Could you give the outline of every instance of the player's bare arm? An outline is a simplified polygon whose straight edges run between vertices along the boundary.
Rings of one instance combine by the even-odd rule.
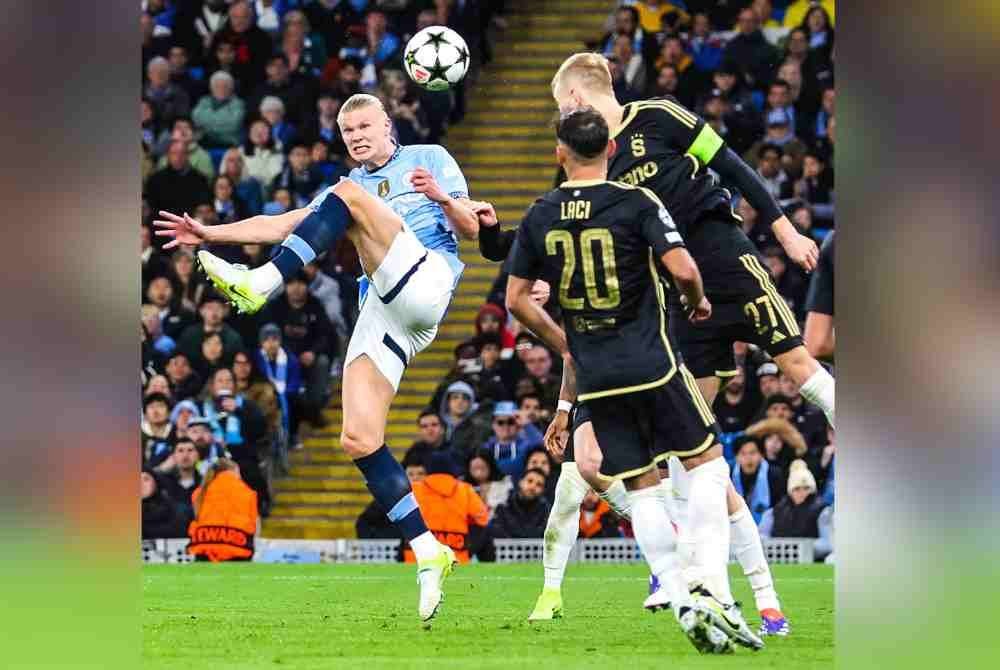
[[[806,348],[814,358],[831,358],[835,351],[835,335],[832,315],[812,311],[807,313],[804,331],[804,337]]]
[[[669,250],[661,256],[661,261],[673,278],[676,285],[682,296],[682,301],[691,308],[689,319],[693,322],[705,321],[711,317],[711,305],[704,293],[702,278],[696,263],[685,248],[678,247]]]
[[[575,401],[577,396],[575,364],[571,355],[567,353],[563,355],[563,371],[559,397],[559,407],[553,419],[550,423],[545,433],[543,442],[546,448],[552,455],[559,457],[563,455],[568,437],[569,417],[569,410],[565,403],[571,404]]]
[[[509,275],[506,293],[506,307],[521,323],[561,355],[568,355],[568,347],[565,333],[545,311],[532,297],[532,288],[535,280]]]
[[[156,235],[172,239],[164,245],[164,249],[171,249],[181,244],[196,245],[204,243],[223,244],[271,244],[278,243],[285,239],[310,212],[309,208],[301,208],[278,215],[259,215],[235,223],[212,226],[206,226],[186,213],[181,216],[165,211],[159,211],[161,219],[153,221],[158,228]]]
[[[443,191],[431,172],[423,168],[417,168],[410,179],[415,191],[423,194],[431,200],[440,204],[453,228],[462,238],[474,240],[478,237],[479,227],[479,218],[473,208],[473,202],[466,198],[454,198]]]
[[[776,434],[784,442],[792,447],[797,457],[804,456],[807,450],[807,446],[803,437],[798,429],[787,420],[778,418],[765,418],[751,425],[744,431],[748,436],[761,437],[770,434]]]

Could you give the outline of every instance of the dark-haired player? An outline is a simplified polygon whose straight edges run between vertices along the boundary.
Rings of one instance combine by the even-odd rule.
[[[732,599],[728,583],[729,527],[725,496],[729,480],[714,417],[685,367],[676,359],[666,333],[665,294],[657,266],[665,268],[685,301],[692,322],[706,322],[713,310],[703,292],[700,274],[666,208],[650,190],[606,180],[610,142],[606,120],[594,109],[578,109],[561,118],[557,125],[557,157],[570,179],[532,204],[518,230],[506,295],[507,306],[521,322],[564,355],[566,392],[578,401],[573,430],[576,463],[585,479],[622,480],[628,492],[634,535],[651,570],[668,591],[676,615],[693,643],[702,651],[725,651],[728,642],[710,636],[721,631],[743,645],[758,648],[763,644],[750,631]],[[657,461],[670,452],[682,457],[692,485],[689,505],[694,551],[683,578],[676,553],[676,536],[667,514]],[[549,282],[562,307],[565,332],[531,299],[531,286],[539,277]]]

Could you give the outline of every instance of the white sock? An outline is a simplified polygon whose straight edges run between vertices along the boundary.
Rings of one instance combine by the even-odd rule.
[[[440,545],[434,536],[429,530],[410,540],[410,545],[418,562],[435,558],[441,551]]]
[[[661,582],[661,588],[667,589],[667,595],[676,614],[681,606],[689,603],[689,594],[680,572],[679,560],[677,554],[677,538],[676,533],[667,515],[663,497],[663,490],[659,485],[628,492],[632,513],[632,524],[635,538],[652,574]]]
[[[580,506],[590,487],[579,473],[575,462],[565,462],[562,466],[555,490],[555,500],[551,509],[544,535],[543,556],[544,582],[545,588],[561,588],[569,556],[578,537],[579,527]]]
[[[269,262],[264,265],[250,271],[249,279],[250,287],[254,292],[259,293],[265,296],[269,296],[284,283],[280,272],[273,262]]]
[[[628,493],[624,485],[620,480],[616,480],[604,491],[597,491],[599,497],[607,503],[617,515],[626,519],[631,520],[631,506],[629,500]]]
[[[835,428],[835,411],[834,407],[835,395],[835,379],[821,366],[800,388],[801,395],[809,401],[822,409],[830,425]]]
[[[688,535],[693,546],[693,554],[690,565],[685,569],[685,577],[690,588],[702,583],[721,603],[728,604],[733,602],[728,580],[727,568],[729,554],[730,532],[726,495],[729,482],[727,465],[724,459],[716,458],[689,471],[690,483],[688,510],[690,531]]]
[[[780,610],[780,604],[775,590],[771,573],[764,552],[758,529],[748,509],[744,504],[743,508],[730,516],[731,544],[738,561],[751,586],[758,611],[769,609]]]

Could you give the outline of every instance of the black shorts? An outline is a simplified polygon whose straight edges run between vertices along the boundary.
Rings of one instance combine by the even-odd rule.
[[[737,374],[732,343],[739,341],[755,344],[773,357],[803,344],[800,329],[793,313],[776,288],[769,270],[756,248],[739,227],[730,222],[713,218],[701,223],[687,242],[689,251],[699,267],[707,296],[712,305],[712,315],[707,322],[693,324],[688,320],[675,291],[670,293],[669,322],[671,338],[680,351],[687,366],[696,379],[714,376],[726,378]]]
[[[591,423],[603,455],[600,473],[602,478],[610,480],[634,477],[650,470],[671,455],[686,458],[700,454],[718,442],[718,428],[713,414],[698,389],[692,374],[681,365],[667,383],[644,391],[586,400],[578,404],[573,416],[572,433],[584,423]],[[567,461],[573,458],[571,449],[567,448]]]

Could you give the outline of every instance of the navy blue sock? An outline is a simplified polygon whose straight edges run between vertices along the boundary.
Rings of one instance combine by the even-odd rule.
[[[314,260],[316,256],[330,249],[343,234],[351,220],[349,208],[340,197],[331,191],[324,199],[316,210],[309,214],[280,245],[271,260],[286,280],[297,273],[306,264]]]
[[[353,461],[365,477],[367,486],[377,502],[387,513],[388,518],[401,530],[407,542],[428,531],[404,470],[385,444],[373,453]]]

